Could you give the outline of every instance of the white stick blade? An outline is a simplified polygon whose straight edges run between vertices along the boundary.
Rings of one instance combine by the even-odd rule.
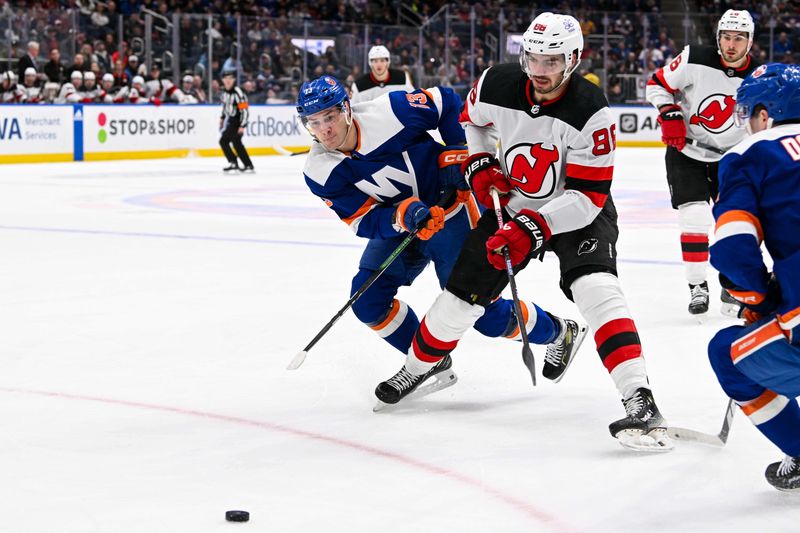
[[[303,363],[308,353],[307,351],[300,351],[292,359],[287,367],[287,370],[295,370],[300,367]]]
[[[719,436],[705,433],[685,428],[672,426],[667,429],[667,434],[672,438],[680,441],[701,443],[709,446],[720,447],[724,446],[725,442],[720,439]]]

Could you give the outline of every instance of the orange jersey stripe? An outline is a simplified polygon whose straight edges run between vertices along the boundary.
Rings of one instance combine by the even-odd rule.
[[[751,224],[755,227],[760,242],[763,241],[763,232],[761,224],[758,218],[753,214],[743,210],[733,210],[723,213],[718,219],[715,230],[717,231],[725,224],[731,222],[746,222]]]
[[[400,309],[400,303],[397,299],[393,299],[392,308],[386,318],[380,323],[371,327],[371,329],[378,331],[384,328],[395,318],[398,313]]]
[[[778,396],[775,392],[769,390],[765,390],[759,397],[752,401],[746,404],[741,406],[742,411],[749,416],[763,407],[769,403]]]
[[[365,202],[354,214],[342,220],[349,225],[350,225],[356,220],[365,215],[376,204],[376,200],[372,198],[368,198]]]

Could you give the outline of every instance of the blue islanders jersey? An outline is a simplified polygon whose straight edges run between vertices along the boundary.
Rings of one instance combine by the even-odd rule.
[[[747,138],[730,150],[721,160],[719,170],[719,197],[713,211],[717,222],[715,234],[717,242],[710,248],[712,265],[743,290],[737,298],[746,303],[757,304],[765,298],[769,277],[768,270],[763,260],[760,247],[762,240],[773,261],[773,271],[780,287],[781,299],[777,309],[777,318],[782,329],[796,342],[800,339],[800,262],[800,179],[800,124],[783,124],[757,133]]]
[[[441,168],[456,165],[466,155],[464,151],[453,151],[433,140],[427,131],[438,129],[446,145],[460,145],[465,143],[464,132],[458,121],[461,105],[461,98],[449,88],[433,88],[411,92],[392,92],[373,100],[353,105],[353,125],[358,135],[357,147],[350,153],[326,150],[321,143],[313,143],[303,171],[307,185],[314,194],[322,199],[359,236],[367,238],[390,238],[396,236],[403,230],[393,224],[394,205],[413,195],[429,206],[437,205],[443,192],[440,179]]]

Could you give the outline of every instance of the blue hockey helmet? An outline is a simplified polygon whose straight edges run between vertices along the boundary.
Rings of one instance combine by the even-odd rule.
[[[777,122],[800,118],[800,66],[774,63],[759,66],[743,81],[737,91],[735,117],[737,126],[742,126],[747,123],[758,105],[765,106],[770,118]]]
[[[335,106],[343,107],[344,102],[349,101],[345,88],[337,79],[331,76],[326,75],[309,82],[305,82],[300,89],[297,101],[296,108],[299,116],[304,119],[311,115]]]

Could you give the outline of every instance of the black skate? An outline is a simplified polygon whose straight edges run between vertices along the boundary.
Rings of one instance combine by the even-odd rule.
[[[241,171],[245,173],[255,173],[255,171],[253,165],[248,165],[241,169]]]
[[[557,338],[550,344],[547,347],[542,373],[544,377],[557,383],[562,379],[581,345],[587,332],[587,326],[584,324],[579,324],[573,320],[553,317],[557,322],[560,328],[560,332]]]
[[[721,291],[720,299],[722,303],[720,311],[723,315],[738,318],[742,307],[741,303],[731,296],[726,289],[722,288]]]
[[[703,282],[696,285],[689,284],[691,295],[691,299],[688,308],[689,314],[697,315],[707,313],[709,306],[709,291],[707,282]]]
[[[768,482],[774,487],[779,490],[787,492],[800,492],[800,457],[793,457],[786,455],[782,461],[770,464],[765,471],[765,476]]]
[[[611,435],[619,440],[622,446],[638,451],[653,452],[664,452],[673,450],[674,445],[666,433],[667,423],[656,406],[652,393],[648,388],[641,387],[629,398],[622,400],[627,416],[610,424],[609,428]]]
[[[229,163],[229,165],[223,168],[223,172],[235,172],[240,170],[240,168],[236,162],[232,162],[234,163]]]
[[[378,411],[387,406],[395,404],[413,393],[413,397],[421,397],[446,388],[456,383],[457,377],[452,370],[452,359],[448,354],[425,374],[417,376],[408,372],[405,366],[394,376],[378,385],[375,391],[375,395],[379,400],[373,411]],[[427,381],[432,378],[432,381]]]

